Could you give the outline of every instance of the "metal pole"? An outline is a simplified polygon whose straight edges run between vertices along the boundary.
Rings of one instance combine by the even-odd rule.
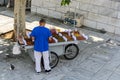
[[[5,5],[5,0],[4,1],[4,7]]]

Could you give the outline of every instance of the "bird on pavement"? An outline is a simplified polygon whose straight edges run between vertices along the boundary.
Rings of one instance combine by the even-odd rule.
[[[13,70],[15,69],[15,66],[12,64],[10,64],[10,69]]]

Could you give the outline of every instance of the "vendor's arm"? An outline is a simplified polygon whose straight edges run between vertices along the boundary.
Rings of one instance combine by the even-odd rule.
[[[48,35],[50,42],[52,39],[52,35],[50,30],[49,29]]]
[[[35,39],[35,29],[33,29],[31,34],[30,35],[32,39],[33,43]]]
[[[50,36],[49,39],[49,41],[52,41],[52,36]]]

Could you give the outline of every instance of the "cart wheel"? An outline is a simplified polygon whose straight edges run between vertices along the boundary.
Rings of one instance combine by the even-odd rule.
[[[59,59],[58,55],[54,52],[51,51],[50,54],[50,64],[51,68],[52,68],[56,67],[59,61]]]
[[[65,53],[64,57],[69,60],[71,60],[75,58],[78,54],[79,53],[79,49],[77,45],[75,44],[70,44],[66,46],[65,49]]]

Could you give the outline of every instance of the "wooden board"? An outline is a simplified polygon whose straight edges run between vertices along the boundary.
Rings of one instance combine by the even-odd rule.
[[[10,31],[9,31],[5,33],[0,34],[0,38],[7,39],[13,39],[14,33],[14,31],[12,30]],[[26,29],[26,32],[31,32],[33,30]]]

